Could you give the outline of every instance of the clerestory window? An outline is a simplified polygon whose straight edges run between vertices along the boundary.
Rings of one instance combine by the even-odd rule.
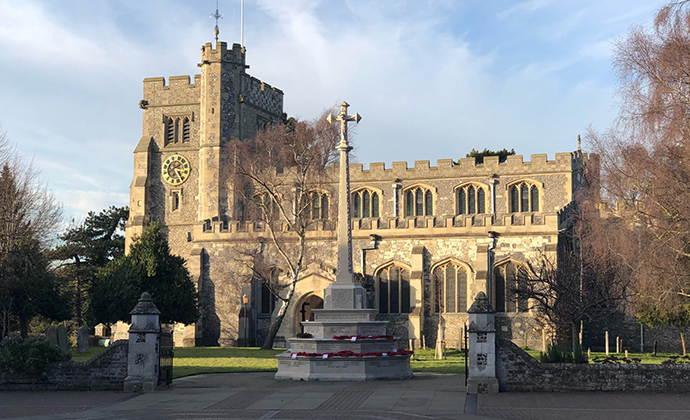
[[[404,193],[405,199],[405,216],[433,216],[434,205],[433,201],[434,199],[433,192],[428,188],[421,186],[406,189]]]
[[[486,190],[480,186],[471,184],[456,188],[456,194],[455,192],[456,204],[456,214],[461,215],[481,214],[486,213]]]
[[[380,217],[380,197],[379,192],[366,189],[362,189],[352,193],[351,198],[352,210],[353,218],[357,218]]]
[[[527,182],[519,182],[509,186],[509,209],[511,213],[526,212],[539,212],[540,205],[539,200],[540,191],[537,185]]]

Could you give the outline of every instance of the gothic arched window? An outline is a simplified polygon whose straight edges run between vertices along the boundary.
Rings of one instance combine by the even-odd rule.
[[[351,201],[353,208],[352,207],[353,218],[359,218],[378,217],[380,216],[379,207],[379,192],[368,189],[361,189],[352,193]]]
[[[476,185],[469,184],[456,188],[456,209],[458,215],[462,215],[466,214],[468,215],[485,213],[486,204],[485,203],[485,199],[486,195],[483,187]]]
[[[378,297],[378,305],[380,313],[409,313],[410,309],[410,271],[400,265],[392,264],[378,270],[376,274]]]
[[[468,271],[465,267],[453,262],[448,262],[438,266],[432,272],[432,283],[434,299],[434,312],[454,313],[467,311],[467,293]]]
[[[171,117],[166,119],[165,130],[165,145],[176,143],[176,120]]]
[[[509,209],[511,213],[526,212],[539,212],[540,205],[539,200],[540,191],[537,185],[525,181],[516,183],[509,186]]]
[[[305,204],[305,211],[307,212],[309,220],[319,220],[328,219],[329,212],[328,209],[329,203],[329,199],[327,194],[323,192],[312,192],[303,196],[303,200],[309,200]]]
[[[528,303],[526,298],[517,292],[526,286],[525,269],[511,261],[508,261],[493,268],[495,303],[495,308],[497,312],[515,313],[516,312],[524,312],[528,310]]]
[[[431,189],[420,186],[410,188],[405,191],[405,216],[432,216],[434,208],[433,199],[434,201],[434,195]]]

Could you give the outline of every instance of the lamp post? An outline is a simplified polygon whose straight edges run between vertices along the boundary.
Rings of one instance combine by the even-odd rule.
[[[242,299],[243,304],[244,308],[244,346],[248,348],[248,330],[247,332],[248,324],[248,298],[247,294],[243,294]]]

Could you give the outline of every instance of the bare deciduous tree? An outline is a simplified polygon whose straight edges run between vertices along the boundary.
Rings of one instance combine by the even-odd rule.
[[[2,322],[0,332],[4,337],[10,330],[13,318],[19,318],[22,335],[26,335],[26,324],[34,314],[45,311],[48,316],[55,308],[46,308],[44,296],[36,295],[50,293],[52,281],[45,273],[47,267],[44,253],[53,240],[60,226],[61,208],[56,202],[48,188],[40,182],[38,169],[21,159],[9,142],[4,132],[0,132],[0,318]]]
[[[622,101],[621,113],[616,126],[603,133],[590,130],[589,139],[601,158],[604,197],[614,209],[614,214],[624,221],[617,232],[610,232],[617,243],[626,245],[611,250],[629,268],[635,281],[635,299],[640,319],[649,324],[689,322],[690,306],[690,55],[690,3],[686,0],[669,4],[658,12],[652,28],[636,27],[616,45],[614,63],[621,82],[620,90]]]
[[[254,139],[242,141],[234,140],[226,150],[233,162],[231,182],[234,188],[235,202],[241,210],[239,217],[260,222],[265,230],[257,245],[257,252],[246,254],[252,256],[251,271],[254,277],[260,279],[278,299],[280,305],[262,348],[271,348],[294,295],[296,283],[305,264],[307,249],[307,232],[314,224],[330,217],[330,202],[319,193],[327,179],[326,167],[336,159],[335,146],[339,138],[337,130],[322,117],[312,122],[290,120],[284,125],[275,125],[259,132]],[[276,283],[263,260],[266,252],[275,252],[284,263],[287,282]]]

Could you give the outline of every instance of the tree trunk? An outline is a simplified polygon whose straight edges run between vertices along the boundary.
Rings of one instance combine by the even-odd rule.
[[[274,340],[286,314],[289,306],[290,300],[282,301],[282,304],[274,321],[272,322],[268,332],[268,334],[261,348],[265,350],[273,348]]]
[[[19,318],[20,326],[20,333],[22,338],[27,338],[28,334],[28,321],[24,316],[20,316]]]
[[[577,329],[577,325],[574,323],[572,323],[571,328],[571,334],[572,348],[573,356],[575,355],[579,346],[579,332]]]

